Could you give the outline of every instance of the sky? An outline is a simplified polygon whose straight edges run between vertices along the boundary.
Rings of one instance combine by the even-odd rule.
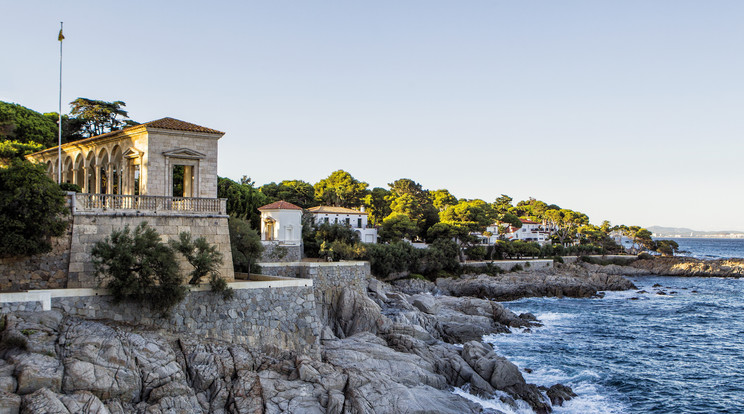
[[[667,0],[503,1],[378,0],[373,2],[351,1],[22,1],[0,0],[0,99],[43,112],[57,111],[59,88],[59,22],[64,20],[62,112],[78,97],[125,102],[131,119],[146,122],[168,116],[226,132],[219,145],[219,175],[237,180],[246,175],[259,185],[297,178],[314,183],[340,168],[374,187],[383,187],[399,178],[411,178],[431,190],[446,188],[458,198],[480,198],[490,202],[503,193],[519,200],[531,197],[586,213],[596,225],[607,219],[615,224],[743,231],[744,83],[744,2]]]

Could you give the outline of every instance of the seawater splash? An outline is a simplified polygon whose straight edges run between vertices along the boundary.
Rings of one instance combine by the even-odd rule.
[[[470,394],[467,385],[461,388],[457,386],[453,392],[458,395],[478,404],[487,409],[492,409],[505,414],[534,414],[534,412],[526,402],[519,400],[515,402],[517,406],[515,407],[501,401],[498,396],[502,395],[507,397],[509,396],[505,393],[497,391],[497,395],[491,399],[486,399]]]
[[[554,407],[555,413],[667,413],[671,412],[704,413],[744,412],[744,307],[743,280],[715,278],[632,277],[639,289],[622,292],[608,292],[603,299],[545,298],[527,298],[504,304],[514,312],[533,312],[544,325],[530,330],[514,330],[512,334],[484,336],[484,340],[519,367],[528,382],[548,387],[558,382],[570,386],[579,396],[560,407]],[[479,401],[484,406],[508,413],[515,412],[513,408],[504,407],[499,399]]]

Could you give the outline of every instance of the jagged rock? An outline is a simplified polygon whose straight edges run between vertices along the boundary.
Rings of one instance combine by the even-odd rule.
[[[0,391],[13,394],[16,393],[17,387],[17,381],[13,375],[15,371],[15,365],[9,364],[4,360],[0,360]]]
[[[17,390],[17,394],[23,395],[28,394],[43,388],[47,388],[53,391],[60,391],[62,383],[63,373],[63,367],[59,360],[50,356],[38,354],[24,354],[13,359],[16,364],[15,375],[18,383]]]
[[[0,391],[0,414],[18,414],[20,410],[20,407],[22,399],[19,395],[11,393]]]
[[[432,295],[422,294],[411,296],[410,300],[413,306],[425,313],[433,315],[438,313],[439,308],[437,302]]]
[[[464,344],[462,354],[463,358],[482,378],[487,379],[493,388],[506,392],[515,398],[522,399],[530,405],[536,413],[541,414],[550,412],[551,408],[544,399],[538,388],[533,384],[527,384],[517,366],[506,359],[494,353],[488,345],[473,341]]]
[[[562,406],[564,402],[572,399],[578,395],[569,387],[562,384],[555,384],[548,389],[546,393],[550,400],[553,406]]]
[[[239,373],[237,378],[233,381],[232,388],[232,392],[228,401],[228,408],[229,412],[237,414],[260,414],[264,412],[263,408],[264,404],[262,396],[262,389],[257,373],[248,371],[244,371]]]
[[[635,289],[633,283],[621,276],[589,271],[580,266],[572,265],[567,265],[557,269],[548,269],[537,271],[508,273],[495,276],[479,275],[464,276],[459,279],[438,278],[436,284],[445,294],[453,296],[467,296],[498,300],[514,300],[525,297],[543,296],[570,297],[595,297],[599,291],[609,291]]]
[[[81,391],[71,394],[58,396],[59,400],[65,405],[70,414],[82,413],[89,414],[110,414],[107,408],[96,396],[89,392],[85,391]]]
[[[51,414],[70,414],[67,408],[54,392],[46,388],[41,388],[30,394],[23,397],[22,408],[21,414],[36,414],[40,413]]]
[[[112,328],[102,324],[75,319],[68,322],[60,337],[60,344],[63,348],[63,358],[65,369],[63,388],[65,393],[71,393],[82,390],[89,391],[104,400],[114,398],[119,398],[125,402],[138,401],[142,387],[142,379],[135,360],[132,355],[130,344]]]
[[[352,289],[347,288],[342,291],[337,304],[337,312],[335,316],[335,334],[340,338],[348,337],[360,332],[367,332],[376,333],[385,330],[389,325],[391,321],[382,315],[380,307],[366,295],[363,295]]]
[[[432,282],[427,280],[417,279],[403,279],[399,280],[392,282],[394,286],[402,292],[409,295],[413,295],[423,293],[434,293],[438,292],[437,286]]]
[[[232,386],[232,379],[236,372],[232,356],[228,346],[224,344],[205,344],[182,340],[181,347],[185,356],[187,368],[192,386],[196,392],[196,397],[205,413],[223,409],[227,404]]]
[[[25,351],[52,356],[56,356],[56,342],[58,335],[58,328],[63,316],[58,311],[49,311],[47,312],[18,312],[7,315],[6,322],[6,328],[3,334],[3,342],[6,342],[11,337],[15,339],[16,343],[26,342],[22,347]]]

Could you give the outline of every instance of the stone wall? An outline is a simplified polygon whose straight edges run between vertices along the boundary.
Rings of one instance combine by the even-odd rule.
[[[128,224],[132,230],[144,220],[162,235],[164,241],[177,238],[181,232],[191,232],[193,238],[204,237],[210,244],[215,245],[223,255],[223,264],[219,270],[222,277],[229,281],[234,281],[234,276],[227,218],[222,216],[210,217],[167,216],[148,214],[117,214],[96,213],[88,215],[74,215],[70,248],[69,271],[67,287],[74,288],[91,288],[98,287],[99,283],[92,261],[91,251],[94,244],[110,235],[112,231],[122,229]],[[184,258],[178,255],[183,275],[187,274],[193,269]]]
[[[298,286],[242,289],[234,288],[235,296],[233,300],[224,301],[221,296],[208,291],[193,291],[178,305],[172,309],[169,317],[162,318],[145,306],[129,303],[114,304],[110,295],[53,297],[51,301],[52,309],[58,310],[67,315],[90,319],[107,319],[157,329],[163,329],[174,333],[226,341],[250,346],[271,354],[286,351],[314,354],[318,352],[318,339],[321,326],[318,320],[312,282],[307,282]],[[40,311],[42,305],[38,302],[13,302],[0,304],[0,312],[5,313],[13,311]],[[270,282],[239,282],[231,285],[257,284]],[[78,289],[77,291],[94,292],[89,289]]]
[[[36,289],[54,289],[67,287],[67,274],[70,257],[70,245],[73,226],[69,225],[66,231],[62,236],[51,239],[52,248],[51,252],[25,257],[0,258],[0,292],[9,292]]]
[[[262,262],[275,263],[280,263],[299,262],[302,258],[302,252],[303,248],[301,244],[297,245],[286,245],[275,242],[267,241],[262,241],[264,248],[260,261]]]
[[[362,294],[366,294],[368,279],[371,275],[369,262],[357,261],[344,261],[340,262],[305,262],[283,263],[258,263],[261,267],[261,273],[265,275],[313,279],[314,293],[317,304],[318,315],[324,324],[328,324],[341,292],[345,288],[351,288]]]

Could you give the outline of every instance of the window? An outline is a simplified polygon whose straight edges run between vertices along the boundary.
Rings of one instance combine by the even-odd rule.
[[[357,223],[357,228],[362,228],[362,218],[358,218]]]

